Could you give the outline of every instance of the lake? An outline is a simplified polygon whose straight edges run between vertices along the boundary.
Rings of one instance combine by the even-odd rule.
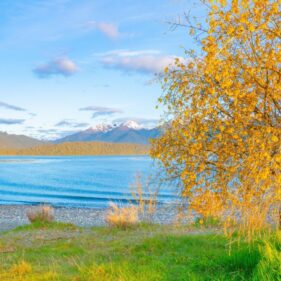
[[[115,156],[51,157],[10,157],[0,156],[0,204],[35,204],[46,203],[56,206],[103,208],[107,206],[110,201],[117,201],[125,204],[132,198],[129,186],[134,182],[136,173],[141,173],[142,177],[147,177],[155,175],[157,168],[154,164],[152,159],[147,156]],[[172,189],[167,187],[160,189],[158,200],[163,203],[174,201],[176,197]]]

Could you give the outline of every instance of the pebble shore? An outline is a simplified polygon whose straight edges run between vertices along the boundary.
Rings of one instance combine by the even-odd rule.
[[[54,208],[55,214],[55,220],[59,222],[70,223],[79,226],[83,227],[102,226],[106,224],[105,219],[107,209],[80,208],[56,207]],[[30,223],[27,218],[26,213],[33,208],[33,206],[27,205],[0,205],[0,232],[10,230],[19,226]],[[174,222],[177,214],[177,210],[174,206],[168,205],[164,207],[162,206],[156,209],[156,211],[149,219],[151,222],[161,224],[169,224]],[[148,218],[141,218],[146,220]]]

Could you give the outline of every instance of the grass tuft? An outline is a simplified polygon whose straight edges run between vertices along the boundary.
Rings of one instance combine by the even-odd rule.
[[[137,207],[132,205],[124,207],[120,207],[113,203],[110,203],[110,206],[106,216],[106,222],[107,222],[109,226],[114,227],[125,229],[135,226],[139,223],[138,212],[138,211]]]
[[[42,205],[34,207],[33,208],[26,213],[26,214],[28,218],[31,223],[37,222],[42,223],[48,223],[53,222],[55,218],[54,215],[54,208],[50,206],[46,205]]]

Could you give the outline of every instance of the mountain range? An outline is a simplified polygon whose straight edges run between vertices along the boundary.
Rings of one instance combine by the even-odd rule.
[[[160,128],[153,128],[151,129],[145,128],[133,121],[128,121],[118,125],[107,125],[103,124],[97,125],[86,130],[78,132],[50,142],[43,141],[33,138],[22,135],[13,135],[1,132],[0,133],[0,149],[26,149],[47,144],[59,144],[71,142],[81,142],[79,143],[88,142],[123,143],[142,144],[146,145],[149,144],[149,140],[158,137],[160,134]]]
[[[24,135],[13,135],[2,132],[0,132],[0,148],[3,149],[23,149],[30,148],[36,146],[45,144],[45,142],[43,141],[38,140],[34,138],[28,137]]]
[[[150,129],[144,128],[140,125],[134,121],[128,121],[119,125],[107,125],[103,124],[92,127],[88,129],[65,137],[54,141],[54,143],[75,142],[88,142],[95,141],[117,143],[126,143],[145,144],[149,144],[149,140],[157,137],[161,134],[159,128],[154,128]]]

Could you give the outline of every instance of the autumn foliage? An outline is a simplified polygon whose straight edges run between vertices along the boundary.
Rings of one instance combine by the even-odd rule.
[[[190,208],[202,215],[223,216],[227,221],[236,220],[248,227],[253,222],[254,231],[261,229],[266,222],[275,222],[281,199],[281,4],[280,0],[218,0],[208,1],[209,13],[206,27],[194,25],[191,29],[194,38],[200,41],[201,53],[189,52],[189,59],[176,59],[176,65],[166,69],[163,79],[164,96],[159,100],[167,110],[166,130],[162,137],[153,142],[152,156],[160,160],[170,178],[179,178],[182,183],[182,195],[189,198]]]

